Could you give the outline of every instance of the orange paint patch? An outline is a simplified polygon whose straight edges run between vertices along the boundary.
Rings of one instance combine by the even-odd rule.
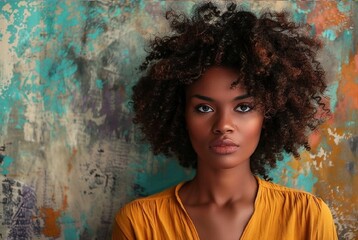
[[[355,66],[355,72],[357,72],[358,74],[358,54],[356,54],[354,58]]]
[[[310,133],[309,139],[309,143],[311,148],[316,148],[319,144],[321,141],[321,135],[319,131],[317,131],[313,132],[311,135]]]
[[[357,69],[357,62],[355,61],[357,54],[356,56],[352,56],[349,63],[342,66],[342,78],[338,87],[337,92],[338,96],[342,96],[340,98],[341,101],[338,101],[337,109],[342,109],[341,114],[347,115],[350,112],[349,109],[353,110],[357,110],[358,108],[358,85],[356,82],[358,78]],[[349,116],[345,116],[348,117],[349,119]]]
[[[350,25],[350,17],[342,13],[338,10],[336,1],[316,1],[316,5],[314,10],[309,14],[307,18],[307,23],[315,25],[317,34],[319,35],[325,30],[330,28],[334,28],[337,30],[336,33],[337,36],[345,29]]]
[[[58,219],[61,215],[68,207],[68,200],[67,193],[68,187],[64,186],[63,189],[63,197],[61,209],[55,210],[52,208],[44,207],[40,208],[40,215],[41,217],[44,221],[44,226],[42,230],[42,233],[47,237],[52,237],[56,238],[60,237],[61,233],[61,228],[58,222]],[[55,201],[55,197],[53,196],[52,195],[53,201]]]
[[[57,221],[60,216],[60,210],[56,211],[54,209],[50,208],[42,207],[40,210],[40,215],[41,217],[44,221],[44,226],[42,230],[42,233],[47,237],[52,237],[56,238],[60,237],[61,233],[61,231],[60,226],[59,226]]]

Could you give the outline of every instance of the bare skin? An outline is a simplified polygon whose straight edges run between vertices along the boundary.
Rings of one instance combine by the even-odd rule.
[[[209,181],[214,178],[199,174],[204,177],[199,177],[188,183],[182,187],[179,194],[184,206],[192,221],[197,231],[200,238],[209,240],[213,239],[232,240],[239,240],[254,211],[254,205],[257,189],[256,179],[252,175],[247,177],[247,179],[241,179],[236,182],[232,182],[234,178],[229,177],[230,173],[220,175],[220,183],[217,180]],[[224,178],[230,178],[226,182]],[[219,176],[216,172],[215,176]],[[227,175],[226,177],[222,175]]]
[[[196,177],[181,188],[179,192],[179,196],[196,229],[200,239],[211,240],[211,239],[236,240],[240,238],[254,211],[254,204],[258,186],[257,182],[250,169],[250,157],[256,148],[259,140],[263,121],[263,113],[253,106],[253,99],[247,95],[246,90],[240,87],[234,89],[230,88],[232,82],[237,78],[237,74],[231,70],[223,68],[211,68],[196,82],[187,88],[186,122],[191,142],[198,156],[198,167]]]

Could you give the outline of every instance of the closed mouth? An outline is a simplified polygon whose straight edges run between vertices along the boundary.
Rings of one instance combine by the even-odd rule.
[[[221,154],[230,154],[235,152],[239,147],[239,145],[234,142],[230,139],[217,139],[211,143],[209,147],[214,153]]]

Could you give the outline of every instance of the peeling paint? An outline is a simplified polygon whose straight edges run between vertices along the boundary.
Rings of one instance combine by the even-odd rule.
[[[114,213],[126,202],[136,197],[151,194],[179,182],[193,177],[194,171],[182,169],[175,160],[152,156],[148,146],[141,143],[138,130],[134,128],[129,100],[132,85],[139,77],[137,68],[145,55],[144,46],[156,33],[163,32],[168,27],[164,16],[165,10],[171,8],[189,13],[194,4],[202,1],[103,1],[16,0],[0,2],[0,170],[1,190],[6,199],[0,205],[0,230],[2,238],[53,239],[109,239]],[[354,1],[244,1],[237,1],[243,6],[258,12],[264,8],[291,11],[293,20],[312,25],[311,33],[327,45],[323,50],[322,61],[328,64],[327,74],[329,99],[327,103],[332,114],[331,118],[310,136],[311,153],[302,151],[300,161],[288,155],[269,173],[274,182],[311,192],[325,200],[331,209],[341,239],[357,239],[356,212],[356,201],[358,140],[357,135],[358,83],[357,18],[358,3]],[[23,219],[22,212],[28,214]],[[18,218],[19,225],[13,223]]]

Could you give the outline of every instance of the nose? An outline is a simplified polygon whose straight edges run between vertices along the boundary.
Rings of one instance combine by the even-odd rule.
[[[230,113],[224,112],[222,113],[218,113],[216,117],[213,125],[212,132],[215,134],[221,134],[232,133],[234,130],[233,116],[230,115]]]

